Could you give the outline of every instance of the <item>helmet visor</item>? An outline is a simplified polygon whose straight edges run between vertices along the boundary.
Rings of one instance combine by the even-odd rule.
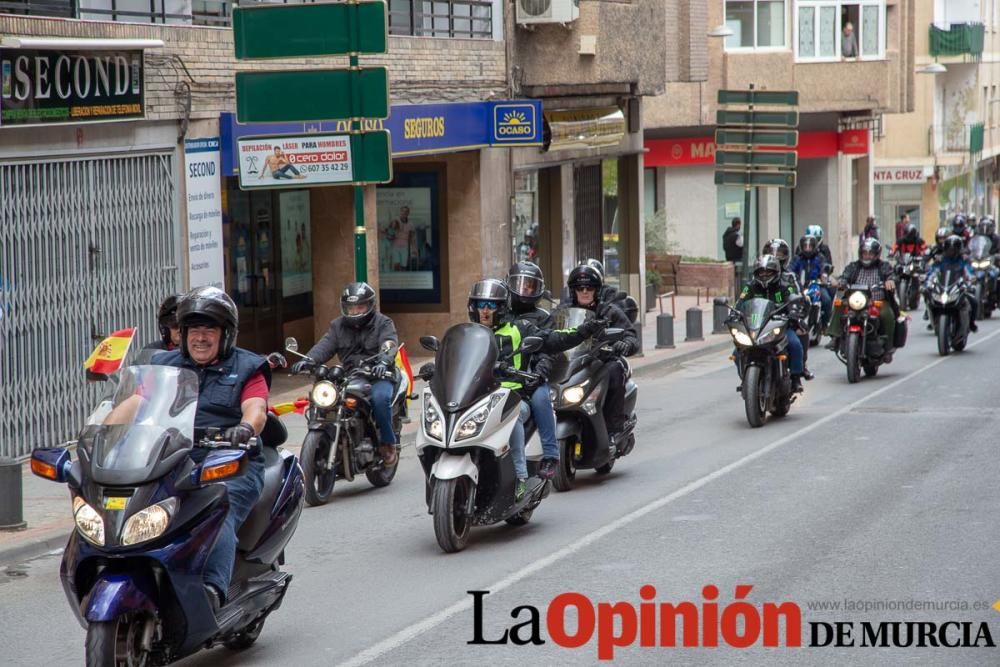
[[[511,292],[518,296],[526,298],[536,298],[541,296],[543,289],[543,282],[535,276],[520,274],[508,277],[508,286]]]
[[[754,274],[756,279],[763,284],[768,284],[775,280],[777,276],[777,272],[771,269],[758,269]]]

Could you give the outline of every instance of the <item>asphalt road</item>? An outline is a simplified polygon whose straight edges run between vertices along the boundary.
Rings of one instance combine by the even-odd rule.
[[[575,491],[549,496],[526,527],[477,528],[467,551],[449,556],[439,552],[423,501],[423,479],[411,448],[405,450],[401,471],[390,488],[375,490],[363,480],[340,484],[331,505],[306,509],[288,552],[288,570],[296,576],[283,607],[270,618],[256,646],[240,655],[219,648],[183,661],[183,665],[354,665],[521,664],[572,665],[598,663],[597,633],[577,649],[556,646],[546,624],[546,608],[561,593],[578,592],[593,601],[641,603],[640,587],[652,585],[654,603],[694,602],[708,627],[703,586],[717,586],[719,617],[735,599],[737,585],[753,586],[745,601],[759,611],[767,603],[794,602],[801,610],[802,648],[694,648],[626,647],[613,652],[619,664],[855,664],[1000,665],[1000,648],[809,647],[812,623],[852,622],[854,642],[861,643],[863,621],[969,621],[973,640],[985,620],[994,642],[1000,642],[1000,613],[987,608],[1000,597],[1000,561],[997,557],[999,388],[1000,324],[986,321],[968,351],[941,360],[918,319],[909,344],[877,377],[849,386],[843,366],[827,351],[814,348],[811,366],[818,375],[787,417],[751,430],[746,422],[733,368],[724,355],[696,360],[661,378],[641,378],[639,441],[635,450],[604,479],[582,472]],[[84,633],[73,618],[57,580],[58,556],[47,556],[0,573],[0,661],[13,665],[65,665],[81,663]],[[511,611],[524,604],[539,608],[541,645],[472,645],[474,617],[471,590],[484,590],[482,631],[485,639],[495,639],[511,626],[529,619],[529,609],[512,621]],[[847,602],[882,606],[873,610],[819,610],[814,606]],[[577,613],[566,615],[565,632],[577,632]],[[652,621],[648,635],[659,641],[659,620]],[[620,621],[607,626],[609,635],[626,629]],[[963,635],[953,627],[946,636],[951,642]]]

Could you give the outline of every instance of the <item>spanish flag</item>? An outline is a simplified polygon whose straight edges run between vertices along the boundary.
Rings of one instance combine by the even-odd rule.
[[[309,399],[305,398],[300,398],[293,402],[286,402],[273,405],[269,407],[269,411],[276,416],[280,417],[286,414],[294,412],[298,414],[303,414],[309,405]]]
[[[405,347],[405,343],[400,345],[395,360],[396,366],[400,368],[407,380],[407,394],[408,398],[412,394],[413,388],[413,374]]]
[[[84,368],[94,374],[109,375],[119,370],[127,353],[134,336],[136,328],[130,328],[113,332],[98,345],[84,363]]]

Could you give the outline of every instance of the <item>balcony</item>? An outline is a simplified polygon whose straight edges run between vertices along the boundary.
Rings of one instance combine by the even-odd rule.
[[[985,26],[981,23],[952,23],[947,30],[931,25],[929,31],[930,55],[934,57],[967,55],[977,58],[981,57],[984,47]]]
[[[934,125],[928,128],[928,144],[929,152],[933,154],[950,153],[977,153],[982,152],[984,144],[984,133],[985,129],[983,123],[953,123],[945,125]]]

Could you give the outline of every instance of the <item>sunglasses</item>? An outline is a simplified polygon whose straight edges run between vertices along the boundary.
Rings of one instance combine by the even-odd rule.
[[[593,292],[597,289],[596,288],[589,286],[579,286],[575,288],[575,291],[580,292]]]
[[[490,301],[480,300],[475,303],[475,308],[480,309],[497,310],[500,304],[494,301]]]

